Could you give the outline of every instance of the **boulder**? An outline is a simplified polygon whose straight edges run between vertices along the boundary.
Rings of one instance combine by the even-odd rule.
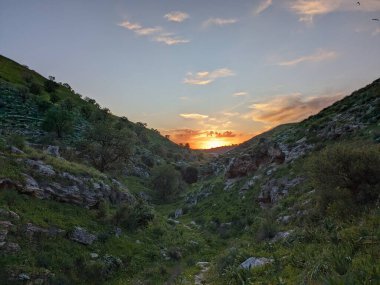
[[[177,219],[183,215],[183,211],[181,207],[180,209],[176,209],[174,215],[174,219]]]
[[[86,245],[90,245],[96,240],[96,236],[90,233],[85,229],[81,227],[78,226],[74,228],[74,229],[70,234],[69,238],[73,241]]]
[[[249,270],[253,268],[262,266],[272,262],[274,261],[272,259],[264,258],[265,257],[260,258],[254,257],[250,257],[242,263],[240,264],[239,268],[245,269]]]
[[[43,151],[46,153],[55,157],[60,157],[59,148],[60,150],[59,146],[56,146],[50,145]]]

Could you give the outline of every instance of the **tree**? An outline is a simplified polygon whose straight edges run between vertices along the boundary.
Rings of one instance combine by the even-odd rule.
[[[197,182],[198,178],[198,170],[197,168],[192,166],[187,166],[182,172],[182,176],[185,182],[189,184],[193,184],[193,183]]]
[[[116,164],[126,162],[132,153],[135,140],[134,134],[126,128],[119,130],[115,128],[115,124],[112,120],[108,119],[109,120],[99,121],[91,128],[86,132],[83,144],[84,152],[89,158],[94,167],[103,172],[111,168]]]
[[[171,165],[162,165],[154,168],[152,172],[152,183],[153,187],[156,192],[159,199],[163,201],[167,201],[171,200],[176,197],[179,193],[181,189],[181,176],[179,172]]]
[[[60,107],[53,107],[49,109],[49,110],[46,114],[45,118],[42,125],[43,129],[49,132],[55,132],[58,138],[62,138],[64,134],[68,134],[72,132],[73,130],[73,118],[72,113],[68,112],[67,110],[63,109]]]
[[[53,80],[49,79],[50,80],[46,80],[44,84],[45,90],[50,93],[56,92],[55,91],[59,86],[60,85]]]
[[[352,212],[358,206],[366,204],[375,203],[380,197],[380,145],[368,145],[364,146],[351,144],[336,144],[338,145],[329,146],[310,159],[309,166],[309,175],[313,186],[316,190],[316,194],[319,204],[320,210],[324,211],[329,208],[341,213]]]

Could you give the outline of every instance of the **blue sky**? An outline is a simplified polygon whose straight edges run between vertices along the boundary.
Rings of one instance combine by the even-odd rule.
[[[276,125],[302,119],[379,77],[380,73],[380,23],[371,19],[380,17],[380,0],[361,1],[361,6],[350,0],[229,0],[127,0],[121,1],[79,0],[0,0],[0,53],[30,67],[46,76],[53,75],[60,81],[69,83],[77,92],[96,99],[102,106],[110,108],[113,113],[126,116],[131,120],[145,122],[178,142],[189,142],[194,147],[207,147],[239,142]]]

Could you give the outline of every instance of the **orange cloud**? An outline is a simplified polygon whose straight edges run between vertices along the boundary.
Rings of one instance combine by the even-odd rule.
[[[228,77],[233,76],[235,75],[233,71],[227,68],[221,68],[210,72],[208,71],[201,71],[194,74],[190,72],[189,72],[184,80],[184,83],[194,85],[206,85],[211,83],[217,79],[220,78]]]
[[[292,60],[279,62],[278,65],[283,66],[294,66],[304,62],[318,62],[330,59],[333,59],[337,57],[337,53],[335,51],[319,50],[317,52],[311,55],[305,56],[300,57]]]
[[[250,106],[251,112],[244,117],[249,118],[255,121],[265,123],[273,126],[286,123],[299,121],[308,117],[313,114],[314,114],[342,98],[343,94],[339,93],[331,96],[308,97],[304,97],[299,93],[291,94],[274,98],[268,101],[254,104]]]

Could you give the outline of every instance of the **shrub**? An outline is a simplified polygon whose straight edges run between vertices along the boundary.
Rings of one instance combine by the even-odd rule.
[[[191,184],[196,183],[198,179],[198,170],[197,168],[192,166],[189,166],[185,168],[182,173],[182,177],[186,183]]]
[[[113,223],[117,225],[128,229],[133,230],[143,227],[145,227],[152,221],[154,217],[154,213],[152,208],[143,201],[144,200],[139,199],[138,201],[132,204],[125,204],[120,207],[116,212],[112,219]]]
[[[30,93],[34,94],[35,95],[39,95],[41,92],[41,88],[39,84],[38,86],[38,84],[34,82],[30,84],[29,89]]]
[[[181,189],[181,177],[178,171],[171,165],[163,165],[153,168],[152,175],[152,180],[153,187],[156,192],[158,198],[163,201],[169,201],[175,198],[179,193]]]
[[[308,168],[312,184],[316,191],[319,208],[323,212],[328,208],[340,213],[353,211],[350,205],[361,205],[373,203],[379,198],[380,188],[380,146],[376,145],[369,145],[340,144],[328,147],[311,158]]]
[[[59,87],[59,84],[54,81],[49,79],[50,80],[46,80],[44,84],[44,87],[47,92],[52,93]]]
[[[277,227],[275,222],[273,218],[271,217],[266,217],[262,222],[260,225],[256,235],[257,240],[260,241],[261,241],[274,238],[277,232]]]

